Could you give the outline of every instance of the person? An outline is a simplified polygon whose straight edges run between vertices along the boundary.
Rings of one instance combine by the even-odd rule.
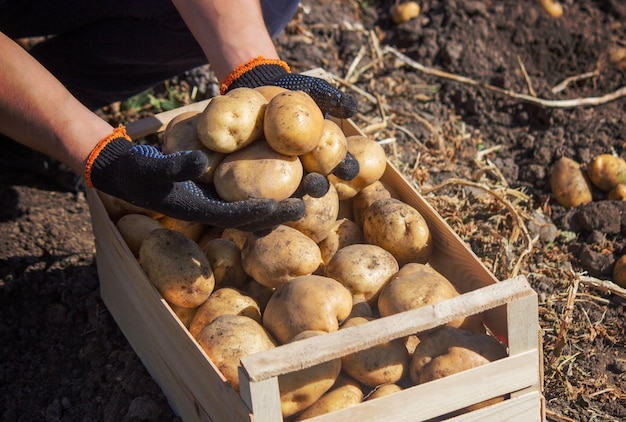
[[[303,200],[295,197],[279,202],[268,199],[254,199],[229,203],[220,199],[211,187],[193,181],[208,166],[205,157],[197,151],[186,151],[165,155],[153,146],[137,144],[127,135],[124,126],[113,127],[95,113],[98,108],[141,92],[157,83],[208,62],[221,84],[221,93],[240,87],[276,85],[309,93],[324,112],[343,118],[352,116],[357,110],[356,100],[321,79],[292,73],[288,65],[278,55],[273,39],[287,24],[297,9],[298,1],[292,0],[120,0],[101,2],[78,0],[41,1],[33,0],[0,0],[0,133],[28,147],[63,163],[85,179],[87,185],[142,207],[184,220],[204,222],[219,227],[232,227],[244,230],[261,230],[304,216]],[[36,36],[46,38],[27,52],[14,40]],[[344,178],[352,177],[359,164],[352,162]]]

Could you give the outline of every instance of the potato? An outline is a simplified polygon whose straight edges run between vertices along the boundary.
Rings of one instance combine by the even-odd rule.
[[[409,375],[414,384],[420,384],[492,362],[507,356],[506,350],[503,345],[490,335],[473,333],[465,330],[444,326],[428,333],[420,335],[420,341],[415,350],[410,363]]]
[[[208,149],[202,143],[199,138],[197,131],[197,124],[201,113],[197,111],[188,111],[180,114],[176,116],[169,122],[164,131],[163,138],[162,150],[164,154],[169,154],[180,151],[197,150],[201,151],[207,159],[209,164],[206,170],[197,180],[206,183],[212,183],[214,171],[225,155]]]
[[[260,307],[262,314],[269,300],[274,293],[275,289],[263,285],[259,283],[252,279],[243,287],[243,292],[254,299]]]
[[[314,242],[318,243],[326,238],[330,233],[337,219],[339,208],[339,201],[336,190],[331,184],[326,194],[319,198],[314,197],[307,194],[302,197],[305,207],[306,213],[304,217],[294,221],[286,222],[285,225],[296,229],[311,238]]]
[[[561,4],[558,0],[540,0],[540,4],[550,17],[555,18],[560,18],[563,13],[563,8]]]
[[[284,155],[274,151],[265,141],[258,141],[238,151],[228,155],[218,166],[214,175],[214,185],[219,196],[226,201],[232,201],[245,200],[251,198],[268,198],[280,201],[288,198],[296,191],[300,184],[303,176],[303,167],[298,157]]]
[[[613,281],[618,285],[626,289],[626,255],[621,255],[617,260],[614,265],[613,272]]]
[[[352,209],[352,198],[348,198],[350,199],[341,200],[340,198],[340,203],[339,210],[338,219],[348,219],[354,221],[354,219]]]
[[[572,208],[592,201],[592,187],[586,173],[576,161],[566,157],[561,157],[552,167],[550,179],[550,184],[553,197],[559,204],[566,208]]]
[[[428,265],[417,263],[411,263],[402,267],[381,292],[377,304],[380,315],[384,317],[425,306],[432,305],[439,302],[456,297],[460,294],[454,285],[444,276]],[[466,328],[478,332],[485,332],[482,323],[482,315],[478,314],[454,320],[448,323],[449,326]]]
[[[353,302],[352,309],[347,319],[356,318],[354,317],[374,318],[374,311],[370,303],[366,301],[364,297],[360,296],[353,296],[352,298]]]
[[[391,194],[381,181],[377,181],[367,186],[362,189],[351,199],[353,220],[361,229],[363,225],[364,215],[365,211],[378,199],[387,199],[391,198]]]
[[[609,154],[600,154],[593,159],[589,164],[587,168],[587,174],[592,184],[606,192],[610,191],[616,186],[621,183],[626,183],[626,161],[620,157]]]
[[[360,386],[357,382],[346,377],[340,376],[337,382],[332,388],[313,404],[302,412],[295,420],[301,421],[332,412],[358,404],[363,400],[363,393]]]
[[[239,150],[261,138],[263,134],[263,122],[267,101],[261,93],[251,88],[235,88],[224,95],[212,98],[200,116],[197,123],[197,133],[202,144],[211,150],[220,153],[231,153]]]
[[[609,192],[608,195],[608,199],[611,200],[619,200],[621,201],[626,200],[626,184],[622,183],[619,183],[613,187]]]
[[[108,194],[101,191],[97,191],[98,195],[102,202],[112,222],[116,223],[121,217],[127,214],[142,214],[147,215],[153,218],[158,218],[164,215],[161,213],[155,212],[142,207],[136,206],[126,201]]]
[[[249,278],[243,267],[241,256],[241,251],[231,240],[220,238],[216,238],[199,245],[208,258],[215,277],[215,282],[217,287],[222,287],[229,286],[241,289],[247,282]]]
[[[302,91],[288,91],[275,95],[267,105],[263,122],[263,131],[268,144],[278,153],[290,156],[302,155],[308,153],[318,146],[323,132],[324,122],[324,117],[319,107],[309,95]]]
[[[261,237],[250,235],[242,251],[242,265],[247,274],[259,283],[269,287],[276,288],[296,277],[311,274],[318,268],[322,261],[318,245],[309,237],[295,229],[284,225],[279,225],[268,234]]]
[[[402,387],[397,384],[392,383],[388,384],[381,385],[374,389],[366,398],[367,401],[393,394],[397,392],[402,391]]]
[[[231,241],[241,250],[244,246],[250,233],[245,231],[240,230],[233,228],[227,228],[222,231],[221,237]]]
[[[277,288],[267,304],[263,316],[263,325],[281,344],[288,343],[299,333],[310,330],[329,332],[337,331],[340,323],[344,321],[350,313],[352,306],[352,298],[350,292],[337,281],[331,278],[315,275],[297,277]]]
[[[283,417],[291,416],[310,406],[332,387],[341,371],[341,359],[337,358],[314,366],[278,376],[279,389],[280,393],[282,413]],[[293,337],[292,342],[325,334],[325,331],[305,331]]]
[[[248,317],[240,315],[225,314],[217,317],[200,331],[196,338],[199,344],[236,392],[239,392],[239,384],[238,369],[241,358],[263,351],[269,350],[275,347],[275,342],[263,327],[256,321]]]
[[[420,7],[418,3],[413,1],[410,1],[402,3],[397,3],[392,6],[390,10],[391,15],[393,20],[396,24],[400,24],[406,22],[419,16],[420,12]]]
[[[339,249],[352,244],[365,243],[365,239],[361,230],[353,221],[346,218],[342,218],[337,220],[336,220],[327,237],[318,244],[324,265],[328,263]]]
[[[183,325],[187,328],[189,328],[198,308],[186,308],[177,306],[171,303],[167,303],[176,315]]]
[[[305,169],[309,172],[314,172],[326,175],[330,174],[343,160],[346,156],[348,149],[346,137],[338,124],[326,118],[323,122],[323,131],[317,146],[311,151],[300,156],[302,162]]]
[[[507,356],[506,349],[493,337],[486,334],[478,334],[450,327],[442,327],[429,334],[421,336],[421,341],[413,355],[409,372],[412,383],[421,384],[484,365]],[[501,396],[472,405],[460,411],[473,411],[504,400]]]
[[[226,314],[246,316],[260,323],[262,322],[260,307],[256,301],[251,297],[234,288],[228,287],[216,289],[203,304],[199,306],[189,326],[189,330],[193,337],[197,337],[201,330],[219,316]]]
[[[126,214],[117,221],[116,226],[127,245],[135,257],[139,257],[139,250],[141,245],[147,236],[154,230],[163,227],[156,219],[143,214]]]
[[[343,180],[332,174],[328,175],[329,180],[337,189],[340,200],[348,199],[353,197],[363,188],[373,183],[381,178],[386,168],[386,153],[381,145],[365,136],[357,135],[353,135],[346,138],[348,145],[348,150],[359,163],[359,173],[355,178],[349,181]]]
[[[395,198],[375,200],[364,212],[363,231],[366,242],[380,246],[390,252],[396,259],[400,266],[411,262],[426,263],[429,259],[433,249],[431,233],[427,223],[423,216],[413,207]]]
[[[277,95],[281,93],[288,92],[288,89],[273,85],[263,85],[253,88],[257,91],[262,94],[268,103]]]
[[[200,111],[188,111],[177,115],[171,119],[164,129],[162,139],[162,152],[166,154],[184,150],[194,150],[206,147],[201,143],[197,133],[197,123],[200,115]]]
[[[162,216],[164,217],[158,219],[159,222],[163,227],[180,232],[192,240],[197,242],[207,227],[204,223],[186,221],[171,217],[167,216]]]
[[[403,339],[398,339],[387,342],[378,344],[367,349],[356,352],[346,355],[341,358],[341,366],[343,371],[350,376],[361,383],[366,386],[373,387],[383,384],[394,383],[402,379],[407,372],[410,358]],[[370,319],[362,317],[355,317],[347,320],[342,324],[341,329],[357,326],[367,323]]]
[[[162,228],[154,230],[146,238],[139,249],[139,261],[147,276],[166,300],[176,306],[187,308],[194,308],[203,303],[211,294],[215,285],[215,279],[208,259],[196,243],[184,235],[174,230]]]
[[[353,296],[361,297],[371,304],[375,303],[381,291],[399,269],[398,263],[391,253],[378,246],[369,244],[353,244],[338,250],[325,268],[325,275],[337,280],[349,290]]]

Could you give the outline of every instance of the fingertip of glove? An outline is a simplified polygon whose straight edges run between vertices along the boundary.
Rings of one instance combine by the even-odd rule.
[[[360,166],[358,162],[350,152],[348,152],[340,164],[333,170],[332,174],[341,179],[345,181],[349,181],[354,179],[358,174],[360,170]]]
[[[185,180],[196,179],[204,173],[209,166],[209,160],[203,152],[198,150],[192,151],[185,151],[181,157],[181,161],[178,166],[174,166],[172,172],[181,180]]]
[[[356,97],[348,94],[345,94],[341,96],[340,104],[337,108],[337,113],[336,117],[345,119],[353,117],[358,111],[358,103]]]
[[[305,175],[298,190],[298,194],[295,196],[302,196],[306,194],[310,196],[315,198],[319,198],[323,197],[327,193],[330,188],[330,183],[327,178],[323,175],[319,173],[310,173]]]

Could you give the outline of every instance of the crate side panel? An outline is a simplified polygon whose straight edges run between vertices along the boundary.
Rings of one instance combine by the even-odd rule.
[[[434,328],[464,316],[485,311],[491,307],[495,307],[518,300],[534,293],[524,276],[519,276],[447,300],[370,321],[366,324],[342,329],[337,331],[287,344],[242,358],[241,362],[251,380],[258,381],[308,367],[386,342]]]
[[[401,200],[414,207],[425,219],[430,229],[434,248],[429,264],[453,283],[462,294],[498,282],[491,272],[487,269],[461,238],[457,235],[436,211],[406,180],[395,167],[388,163],[387,168],[381,180],[395,187]],[[485,324],[501,338],[507,338],[506,307],[502,306],[485,312]]]
[[[515,398],[461,415],[448,419],[447,422],[482,422],[486,421],[495,422],[541,422],[545,421],[545,417],[543,405],[543,396],[537,392],[531,392]]]
[[[162,299],[122,240],[95,192],[88,192],[88,196],[96,238],[97,262],[103,300],[120,328],[148,371],[162,389],[176,412],[187,421],[226,420],[249,420],[249,411],[239,396],[218,372]]]
[[[427,421],[433,418],[451,413],[469,406],[525,388],[536,381],[536,351],[530,351],[519,355],[505,358],[480,367],[475,368],[409,388],[384,397],[314,418],[309,419],[313,422],[365,421],[372,420],[379,422],[408,422]],[[480,388],[476,388],[476,381],[480,379]]]

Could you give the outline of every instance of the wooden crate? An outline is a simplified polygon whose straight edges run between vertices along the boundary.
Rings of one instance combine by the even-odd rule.
[[[487,326],[508,345],[508,357],[483,366],[410,388],[388,396],[315,418],[310,421],[424,421],[431,420],[468,421],[544,421],[545,413],[542,392],[542,360],[539,336],[536,294],[523,276],[499,282],[439,215],[389,162],[382,180],[395,188],[400,199],[416,208],[425,218],[431,230],[434,248],[430,264],[455,284],[463,294],[455,298],[430,306],[375,320],[363,325],[300,341],[246,357],[240,363],[240,395],[228,383],[148,279],[107,214],[98,194],[92,190],[87,191],[96,243],[96,257],[103,301],[146,368],[165,393],[174,411],[185,421],[246,421],[269,422],[282,421],[277,376],[326,361],[391,340],[439,326],[460,317],[483,312]],[[174,116],[185,111],[205,109],[206,101],[168,112],[128,125],[128,131],[134,139],[162,130]],[[445,417],[458,409],[506,394],[508,399],[494,405],[453,417]],[[349,121],[338,121],[348,136],[360,131]]]

